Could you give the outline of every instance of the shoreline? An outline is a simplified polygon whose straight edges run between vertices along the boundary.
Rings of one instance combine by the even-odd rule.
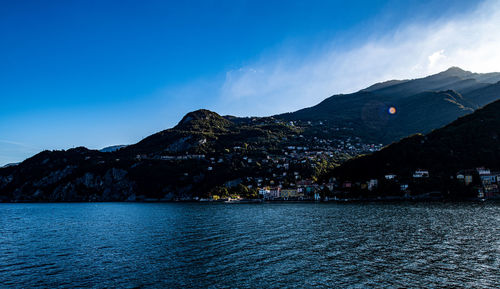
[[[273,204],[296,203],[323,203],[321,204],[334,203],[342,204],[351,203],[430,203],[428,202],[437,203],[485,203],[500,202],[500,197],[493,197],[495,198],[481,199],[477,198],[459,199],[430,198],[426,199],[396,198],[371,198],[324,200],[319,201],[311,200],[263,200],[259,199],[245,200],[236,200],[232,201],[222,200],[211,200],[207,201],[191,200],[158,200],[136,201],[6,201],[0,202],[0,204],[57,204],[61,203],[72,204],[108,203],[178,203],[221,204]]]

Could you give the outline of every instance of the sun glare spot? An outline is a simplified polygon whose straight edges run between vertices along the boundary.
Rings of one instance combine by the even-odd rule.
[[[397,111],[395,107],[391,107],[388,109],[388,113],[392,115],[396,114]]]

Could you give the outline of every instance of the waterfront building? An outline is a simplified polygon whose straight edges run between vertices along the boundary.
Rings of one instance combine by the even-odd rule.
[[[490,170],[484,167],[478,167],[480,168],[476,168],[477,173],[481,176],[482,175],[486,175],[491,174]]]
[[[417,169],[413,175],[413,178],[427,178],[429,177],[429,173],[428,170],[418,169],[418,171]]]
[[[370,191],[377,187],[378,185],[378,180],[376,179],[371,179],[368,183],[368,190],[370,190]]]
[[[281,198],[285,199],[292,198],[296,198],[305,196],[303,194],[298,192],[297,189],[282,189],[281,192]]]
[[[269,199],[276,199],[280,197],[281,188],[279,187],[271,187],[270,190]]]
[[[265,188],[260,188],[259,191],[259,195],[260,195],[265,199],[269,199],[271,195],[271,192],[269,188],[267,187]]]
[[[486,185],[493,184],[497,183],[497,175],[489,173],[490,174],[480,174],[480,178],[483,185]]]
[[[335,187],[335,184],[333,183],[329,183],[325,184],[325,186],[329,191],[333,191]]]
[[[465,175],[464,180],[465,185],[467,185],[471,184],[473,180],[473,176],[471,175]]]
[[[457,172],[456,179],[459,181],[464,182],[465,185],[469,185],[471,184],[473,180],[473,176],[474,170],[463,170],[458,173]]]

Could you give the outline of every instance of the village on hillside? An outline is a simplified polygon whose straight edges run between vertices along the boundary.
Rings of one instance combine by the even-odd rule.
[[[264,179],[257,179],[258,183],[258,196],[261,201],[336,201],[361,200],[366,199],[371,200],[375,199],[382,200],[398,200],[402,199],[411,200],[442,199],[442,192],[434,191],[418,194],[414,194],[413,189],[426,182],[431,176],[428,170],[424,169],[416,169],[411,176],[402,177],[395,174],[386,174],[383,179],[370,179],[363,182],[349,182],[351,181],[338,182],[335,178],[331,178],[328,182],[318,183],[311,179],[299,180],[286,186],[279,184],[275,184],[272,180],[268,185],[264,185]],[[467,169],[459,171],[456,175],[450,176],[450,180],[473,193],[473,197],[481,200],[499,198],[500,172],[493,172],[489,169],[482,167],[474,169]],[[360,193],[366,192],[368,196],[377,196],[369,193],[382,192],[381,187],[386,188],[390,187],[395,188],[400,192],[399,196],[386,196],[380,195],[374,198],[360,198]],[[236,202],[243,199],[237,195],[227,198],[222,198],[214,194],[210,199],[199,199],[203,201],[217,200],[221,201]],[[295,171],[294,176],[298,178],[300,177]]]
[[[283,138],[274,146],[268,146],[243,143],[223,150],[197,154],[147,155],[137,155],[136,160],[153,159],[163,161],[181,162],[189,160],[193,160],[205,165],[206,178],[210,178],[228,167],[246,169],[246,175],[226,182],[221,186],[211,191],[207,197],[194,197],[194,200],[209,201],[225,201],[234,202],[240,200],[257,199],[263,201],[322,201],[368,199],[373,200],[405,199],[409,200],[428,199],[441,199],[448,188],[439,188],[432,182],[433,178],[429,170],[422,168],[413,170],[411,174],[403,175],[388,173],[380,178],[373,178],[362,181],[341,180],[331,177],[327,179],[321,178],[333,164],[338,164],[350,157],[373,153],[382,149],[383,144],[370,143],[350,134],[342,134],[348,127],[325,125],[327,121],[306,122],[296,121],[283,122],[274,118],[251,120],[258,121],[258,125],[265,125],[271,123],[278,123],[291,127],[313,127],[319,131],[328,128],[322,137],[297,134]],[[473,169],[463,169],[448,177],[455,191],[463,191],[469,198],[486,199],[498,197],[500,180],[500,172],[493,172],[486,168],[481,167]],[[192,197],[187,196],[176,198],[180,200],[192,200]],[[186,171],[183,177],[190,178],[190,172]],[[335,131],[335,138],[326,137]]]

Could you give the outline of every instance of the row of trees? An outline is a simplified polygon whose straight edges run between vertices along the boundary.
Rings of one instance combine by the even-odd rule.
[[[210,196],[214,198],[233,198],[256,199],[259,197],[258,190],[253,188],[250,188],[242,184],[238,184],[237,186],[231,187],[222,186],[218,186],[214,188],[210,191]]]

